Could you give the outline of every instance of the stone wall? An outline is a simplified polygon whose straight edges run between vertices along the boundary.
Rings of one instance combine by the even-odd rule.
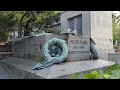
[[[68,30],[69,26],[68,23],[68,19],[69,19],[76,16],[82,15],[82,32],[84,36],[90,36],[91,34],[91,29],[89,28],[91,28],[90,24],[91,26],[90,19],[90,11],[66,11],[68,12],[63,12],[65,13],[61,14],[61,33],[67,32],[65,31]]]
[[[45,43],[49,40],[53,38],[58,38],[66,40],[68,44],[68,48],[69,52],[67,61],[74,61],[90,59],[90,41],[89,37],[78,36],[68,35],[63,35],[47,34],[49,35],[45,35],[37,37],[30,37],[23,40],[19,42],[14,43],[13,46],[13,50],[12,48],[13,54],[13,56],[21,58],[24,58],[32,60],[41,61],[43,60],[42,53],[42,48]]]
[[[52,36],[54,35],[50,34],[48,36],[42,35],[44,36],[36,37],[30,37],[23,40],[19,42],[14,43],[13,46],[13,56],[17,57],[30,59],[33,60],[41,61],[42,59],[42,47],[45,43],[46,41],[54,37]],[[53,36],[59,38],[58,37],[57,35],[56,35]]]
[[[112,53],[114,52],[113,47],[113,40],[112,25],[112,12],[110,11],[92,11],[90,12],[91,24],[91,38],[95,41],[97,50],[100,58],[103,59],[108,60],[108,53]]]
[[[50,26],[51,30],[52,31],[58,33],[62,32],[61,31],[61,24],[60,23]]]
[[[98,11],[100,12],[96,11],[92,11],[94,12],[91,12],[91,37],[93,38],[96,43],[98,48],[101,49],[113,49],[113,41],[112,26],[112,13],[109,11]]]

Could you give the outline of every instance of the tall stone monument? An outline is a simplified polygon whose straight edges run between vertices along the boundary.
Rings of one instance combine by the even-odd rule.
[[[112,26],[112,11],[64,11],[66,12],[62,12],[61,17],[61,33],[65,33],[68,28],[69,28],[73,30],[77,30],[77,33],[84,36],[88,36],[92,38],[95,42],[96,43],[96,47],[98,54],[100,58],[101,59],[108,60],[108,53],[113,52],[114,52],[113,47],[113,43]]]

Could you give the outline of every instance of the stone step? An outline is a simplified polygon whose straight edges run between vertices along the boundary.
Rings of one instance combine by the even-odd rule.
[[[70,75],[75,73],[78,72],[86,72],[96,69],[104,69],[111,65],[115,64],[115,63],[111,61],[102,60],[98,59],[100,60],[90,60],[82,61],[70,62],[58,64],[55,64],[49,67],[39,70],[32,70],[32,69],[38,62],[25,59],[18,58],[14,57],[8,57],[10,58],[6,58],[0,61],[1,66],[8,72],[12,72],[10,73],[14,74],[14,78],[21,79],[68,79]]]
[[[1,66],[0,67],[0,79],[10,79],[12,77],[9,77],[9,76]]]

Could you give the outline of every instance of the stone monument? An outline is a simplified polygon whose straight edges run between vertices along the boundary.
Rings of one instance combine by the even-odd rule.
[[[62,11],[61,18],[61,33],[65,33],[69,27],[71,29],[74,31],[75,29],[79,35],[88,36],[92,38],[95,42],[96,43],[96,47],[98,54],[100,58],[101,59],[108,60],[108,53],[110,53],[114,52],[113,47],[113,42],[112,25],[112,11],[64,11],[63,13]]]
[[[26,40],[26,38],[18,44],[16,42],[15,44],[15,49],[13,49],[14,55],[15,56],[23,58],[27,58],[31,59],[31,57],[35,57],[32,59],[36,60],[43,61],[44,55],[42,55],[43,51],[42,48],[47,41],[54,38],[57,38],[65,40],[67,42],[68,52],[68,56],[66,61],[72,61],[89,60],[90,58],[90,38],[91,38],[95,41],[98,53],[98,56],[103,59],[107,58],[108,55],[107,54],[108,51],[112,51],[113,47],[112,40],[112,13],[109,11],[70,11],[66,11],[61,14],[61,33],[59,34],[46,34],[45,32],[41,34],[37,34],[37,38],[35,35],[33,37],[28,37]],[[101,35],[106,34],[104,37]],[[38,32],[40,30],[34,30]],[[15,55],[16,53],[17,50],[17,55]],[[18,48],[16,48],[16,47],[20,47]],[[35,34],[35,32],[33,33]],[[36,58],[37,56],[37,60]],[[105,31],[102,31],[103,30]],[[105,54],[102,54],[103,53]]]
[[[35,66],[31,68],[39,70],[38,74],[42,77],[47,76],[44,78],[55,78],[63,76],[67,76],[74,73],[84,71],[91,70],[93,69],[106,67],[110,65],[113,65],[114,63],[108,61],[100,60],[96,60],[94,61],[90,60],[90,38],[92,38],[95,42],[97,46],[97,50],[100,57],[101,58],[102,58],[101,51],[107,53],[105,52],[113,49],[112,40],[112,34],[111,30],[112,22],[111,23],[112,16],[110,11],[106,12],[99,12],[93,11],[95,12],[89,11],[68,11],[63,13],[61,16],[61,33],[59,34],[46,33],[42,34],[34,35],[23,39],[18,42],[13,43],[13,56],[26,59],[30,62],[29,60],[38,61],[40,62]],[[35,74],[37,72],[33,70],[32,70],[29,71]],[[106,35],[107,33],[110,35],[103,37],[102,34]],[[60,41],[64,42],[64,45],[61,44]],[[67,33],[69,28],[70,33]],[[104,40],[107,43],[103,43]],[[109,19],[108,21],[105,19]],[[25,61],[23,60],[23,62],[27,62]],[[104,57],[106,57],[105,54]],[[57,64],[55,65],[52,64]],[[47,66],[52,66],[50,67]],[[41,70],[38,69],[43,69]],[[47,73],[49,72],[50,74]]]
[[[67,35],[60,35],[52,34],[48,34],[46,35],[45,35],[37,37],[30,37],[25,39],[20,42],[15,42],[13,45],[13,56],[21,58],[24,58],[37,61],[41,62],[43,57],[42,56],[42,48],[47,41],[53,38],[58,38],[62,39],[66,41],[68,46],[68,53],[69,51],[67,61],[71,61],[86,60],[90,59],[90,41],[89,37],[85,36],[81,36]],[[81,53],[80,55],[78,54]],[[78,57],[75,57],[76,56]],[[74,59],[75,58],[77,59]]]

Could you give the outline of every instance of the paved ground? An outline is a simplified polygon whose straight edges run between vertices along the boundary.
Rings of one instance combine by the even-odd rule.
[[[0,65],[0,79],[10,79],[10,77],[6,71],[5,73],[5,71]]]

